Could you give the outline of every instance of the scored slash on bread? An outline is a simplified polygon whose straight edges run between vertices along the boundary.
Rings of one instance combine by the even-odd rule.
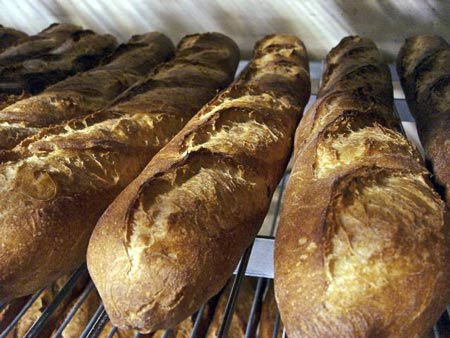
[[[231,82],[239,59],[239,48],[230,38],[218,33],[207,33],[187,36],[181,42],[174,59],[160,66],[150,76],[137,85],[113,106],[105,110],[43,130],[36,135],[24,141],[11,152],[3,153],[0,165],[0,223],[0,300],[2,301],[31,293],[77,267],[85,260],[86,249],[92,230],[101,214],[124,187],[139,174],[154,154],[159,150],[178,132],[194,113],[220,90]]]
[[[275,245],[275,290],[282,320],[290,338],[378,337],[393,338],[420,337],[436,322],[450,298],[450,278],[449,215],[444,204],[432,187],[418,152],[399,131],[399,121],[394,117],[392,86],[388,67],[383,64],[380,53],[372,41],[358,37],[347,37],[328,54],[322,87],[318,99],[304,116],[296,132],[294,165],[286,188]]]
[[[125,328],[135,328],[142,332],[150,332],[158,329],[172,327],[195,311],[222,288],[232,273],[244,251],[254,238],[267,212],[272,195],[285,169],[290,155],[294,132],[310,94],[310,83],[306,52],[302,42],[293,35],[270,35],[257,43],[253,58],[238,80],[197,113],[189,122],[153,159],[136,179],[123,191],[102,216],[91,238],[88,253],[88,268],[101,296],[107,312],[115,325]]]

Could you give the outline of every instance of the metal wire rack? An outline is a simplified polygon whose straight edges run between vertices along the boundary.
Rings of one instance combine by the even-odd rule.
[[[256,336],[254,328],[258,326],[259,316],[263,301],[263,296],[273,277],[273,252],[274,236],[277,227],[284,189],[290,173],[291,164],[289,164],[285,174],[274,195],[270,209],[267,215],[259,235],[245,252],[235,271],[222,320],[217,333],[217,338],[226,338],[241,289],[241,285],[244,278],[255,278],[255,287],[250,311],[248,315],[244,338],[248,338]],[[38,337],[56,309],[70,293],[84,275],[85,278],[88,272],[84,263],[80,268],[75,271],[61,290],[45,308],[40,316],[29,329],[24,338]],[[391,66],[394,90],[396,113],[402,121],[403,132],[421,149],[416,133],[414,121],[406,105],[395,68]],[[109,320],[102,303],[101,303],[79,337],[86,338],[98,337]],[[59,337],[90,294],[96,288],[90,280],[64,319],[60,321],[59,327],[54,331],[54,337]],[[450,338],[450,307],[447,307],[447,311],[443,314],[430,333],[423,338]],[[43,289],[33,294],[5,329],[0,334],[0,338],[8,338],[13,329],[42,293]],[[310,67],[312,82],[312,95],[309,105],[315,101],[323,65],[319,62],[311,62]],[[195,317],[193,328],[190,334],[191,338],[197,338],[201,319],[205,310],[205,305],[200,308]],[[272,337],[279,338],[282,325],[278,312],[274,321]],[[114,337],[118,329],[112,326],[106,337]],[[245,66],[247,62],[241,61],[238,72]],[[169,337],[170,329],[164,333],[163,338]],[[0,312],[8,305],[0,304]],[[281,337],[287,337],[283,328]],[[138,332],[135,337],[142,337]]]

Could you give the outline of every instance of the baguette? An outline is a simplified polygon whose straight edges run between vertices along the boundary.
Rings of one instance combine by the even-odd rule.
[[[116,39],[110,35],[99,35],[90,30],[80,30],[77,26],[67,25],[55,25],[34,37],[27,38],[21,43],[6,50],[0,54],[0,91],[3,95],[10,94],[20,94],[24,91],[33,94],[39,93],[48,86],[76,73],[87,70],[95,66],[104,58],[113,51],[116,45]]]
[[[280,313],[288,335],[292,338],[370,337],[405,338],[419,337],[436,322],[450,298],[449,216],[444,203],[433,190],[417,150],[398,131],[398,120],[393,118],[392,91],[388,68],[383,63],[376,46],[369,40],[357,37],[347,37],[329,53],[325,75],[328,71],[333,79],[333,86],[325,77],[323,86],[327,88],[305,115],[296,132],[295,159],[290,179],[287,185],[275,245],[275,291]],[[357,64],[369,64],[374,66],[359,68]],[[340,66],[329,70],[333,61]]]
[[[156,65],[165,61],[172,56],[174,47],[171,41],[161,33],[149,33],[143,35],[133,36],[127,44],[121,45],[109,59],[106,64],[76,75],[53,85],[40,94],[18,102],[0,111],[0,149],[8,149],[12,148],[25,138],[37,133],[43,127],[63,122],[75,117],[84,116],[103,108],[112,100],[130,86],[152,70]]]
[[[397,67],[403,89],[410,109],[415,118],[420,140],[424,148],[427,163],[434,176],[434,182],[438,190],[450,206],[450,138],[449,134],[450,126],[450,45],[443,39],[434,35],[424,35],[409,38],[402,47],[398,56]]]
[[[100,220],[91,238],[88,253],[88,268],[112,322],[119,327],[137,329],[144,333],[172,327],[192,313],[222,288],[232,273],[245,249],[249,246],[261,225],[270,203],[271,197],[289,158],[294,131],[310,93],[310,83],[305,49],[301,41],[294,36],[274,35],[265,38],[257,44],[254,57],[237,82],[204,107],[183,129],[147,166],[138,178],[131,183],[108,208]]]
[[[232,80],[239,58],[239,52],[235,43],[226,36],[216,33],[187,36],[181,41],[175,59],[158,67],[151,76],[128,92],[113,106],[100,112],[70,121],[64,124],[45,129],[25,140],[11,151],[2,153],[0,162],[0,223],[0,301],[31,293],[77,267],[84,261],[90,235],[98,219],[109,204],[127,184],[138,175],[154,154],[172,138],[196,111],[216,94],[216,90],[226,87]]]
[[[1,25],[0,26],[0,53],[7,48],[16,43],[20,40],[25,38],[28,36],[26,33],[10,28],[5,27]]]

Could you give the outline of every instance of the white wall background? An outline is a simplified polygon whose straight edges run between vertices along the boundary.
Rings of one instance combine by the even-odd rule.
[[[126,39],[132,34],[155,30],[164,32],[176,42],[185,34],[208,31],[220,31],[232,37],[240,46],[244,57],[248,57],[254,42],[265,34],[277,32],[294,33],[305,42],[312,60],[322,58],[343,36],[356,34],[371,37],[392,61],[405,37],[423,33],[438,33],[450,41],[450,1],[428,0],[319,0],[224,0],[220,1],[208,0],[56,0],[0,0],[0,24],[17,28],[32,35],[54,22],[70,22],[102,32],[107,32],[115,35],[122,40]]]

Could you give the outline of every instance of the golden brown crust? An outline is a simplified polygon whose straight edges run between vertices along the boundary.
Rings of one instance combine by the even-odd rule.
[[[346,49],[352,49],[352,40],[359,45],[358,37],[345,40],[335,48],[343,57],[338,68],[333,71],[334,83],[305,115],[297,130],[294,166],[286,190],[275,246],[275,291],[282,319],[291,338],[371,337],[402,338],[419,337],[435,323],[450,298],[449,216],[444,204],[433,190],[417,151],[396,129],[397,123],[388,117],[392,110],[392,92],[389,98],[380,97],[391,85],[382,73],[384,67],[373,67],[378,70],[369,77],[356,77],[346,92],[339,79],[348,80],[348,64],[379,62],[373,56],[377,48],[372,45],[366,52],[370,55],[366,61],[361,53],[348,53]],[[367,89],[361,94],[352,90],[358,87]]]
[[[438,36],[432,35],[423,35],[407,39],[400,51],[398,58],[397,67],[408,105],[415,118],[420,139],[425,151],[426,158],[430,169],[434,174],[434,181],[439,191],[450,206],[450,139],[449,135],[450,123],[450,47],[445,40]]]
[[[145,332],[173,326],[197,310],[207,300],[222,288],[231,274],[243,252],[255,236],[268,209],[271,197],[289,159],[294,130],[309,96],[310,87],[308,71],[304,68],[306,55],[302,42],[293,36],[276,35],[267,37],[257,44],[255,56],[237,82],[219,95],[195,115],[176,137],[150,162],[138,178],[127,187],[102,216],[91,239],[88,254],[88,267],[113,323],[121,327],[133,327]]]
[[[137,81],[142,79],[159,64],[167,60],[172,56],[174,48],[172,43],[167,37],[160,33],[155,32],[132,37],[127,44],[121,45],[105,64],[86,72],[81,73],[52,85],[42,93],[11,105],[0,111],[0,149],[9,149],[15,146],[23,139],[36,133],[44,127],[66,121],[73,118],[87,115],[105,107],[112,100]]]
[[[84,261],[87,245],[92,229],[105,208],[131,180],[136,177],[153,155],[171,139],[200,107],[214,96],[217,89],[223,88],[232,80],[234,71],[229,65],[233,63],[236,68],[239,59],[237,46],[230,38],[217,33],[207,33],[184,39],[192,41],[192,47],[181,48],[175,58],[157,69],[153,75],[134,88],[135,95],[124,100],[109,109],[50,128],[42,130],[36,135],[23,141],[0,166],[0,206],[2,210],[0,221],[0,299],[11,298],[30,293],[76,267]]]
[[[9,94],[19,94],[25,91],[32,94],[40,92],[48,86],[76,73],[87,70],[95,66],[104,58],[112,52],[116,45],[116,39],[110,35],[99,35],[90,30],[84,30],[77,26],[66,24],[54,24],[35,36],[24,38],[17,44],[0,53],[0,93]]]

